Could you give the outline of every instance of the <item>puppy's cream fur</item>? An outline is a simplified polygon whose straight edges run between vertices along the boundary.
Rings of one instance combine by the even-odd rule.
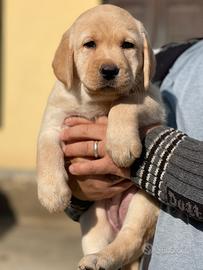
[[[90,119],[103,115],[108,115],[107,142],[106,148],[114,161],[119,166],[128,167],[141,154],[141,146],[138,129],[139,127],[155,123],[160,123],[164,121],[164,113],[159,92],[150,82],[154,68],[154,57],[143,25],[123,9],[110,5],[101,5],[83,13],[63,36],[54,58],[53,66],[57,81],[49,98],[44,116],[38,141],[37,167],[38,173],[38,195],[41,202],[49,211],[61,211],[66,208],[71,197],[71,192],[67,184],[68,177],[64,167],[64,157],[60,146],[59,135],[65,118],[72,115],[82,116]],[[150,196],[140,190],[134,196],[131,202],[122,228],[118,235],[114,234],[107,220],[103,201],[95,203],[80,219],[83,236],[82,244],[85,256],[79,264],[79,269],[103,269],[107,270],[116,269],[138,269],[138,260],[142,254],[145,244],[153,234],[159,209]],[[115,66],[119,69],[119,74],[110,80],[104,79],[100,73],[102,65]],[[125,48],[126,42],[134,45],[129,48]],[[93,41],[95,46],[86,46]]]

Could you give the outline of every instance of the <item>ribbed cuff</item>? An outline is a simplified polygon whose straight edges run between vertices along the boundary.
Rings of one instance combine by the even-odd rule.
[[[170,159],[174,151],[178,147],[179,143],[183,141],[186,135],[183,133],[172,128],[158,127],[149,132],[143,142],[143,149],[142,154],[139,160],[134,163],[131,167],[131,180],[135,183],[141,188],[162,202],[167,203],[166,192],[166,183],[163,182],[163,178]]]

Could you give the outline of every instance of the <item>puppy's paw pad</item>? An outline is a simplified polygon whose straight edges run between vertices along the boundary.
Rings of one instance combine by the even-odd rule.
[[[82,259],[79,264],[78,269],[81,270],[108,270],[117,269],[110,257],[109,257],[105,255],[99,254],[101,253],[97,253],[95,254],[91,254],[84,257]]]
[[[96,270],[96,266],[97,258],[96,254],[91,254],[89,255],[88,255],[82,258],[80,262],[79,261],[78,270]]]
[[[77,269],[82,270],[94,270],[94,268],[85,266],[79,266],[79,268]]]

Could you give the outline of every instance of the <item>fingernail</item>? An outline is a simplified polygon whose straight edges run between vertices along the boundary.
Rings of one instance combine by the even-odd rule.
[[[67,118],[66,120],[65,118],[65,120],[66,125],[67,123],[71,122],[71,118]]]
[[[63,153],[65,153],[66,147],[65,145],[62,145],[62,149]]]
[[[63,130],[60,135],[61,140],[67,140],[68,135],[66,131],[64,130]]]
[[[74,166],[72,165],[70,165],[69,168],[69,172],[72,174],[76,173],[75,172]]]
[[[74,122],[74,118],[72,117],[65,119],[65,124],[69,126],[71,126]]]
[[[59,139],[62,140],[64,140],[64,135],[63,130],[59,135]]]

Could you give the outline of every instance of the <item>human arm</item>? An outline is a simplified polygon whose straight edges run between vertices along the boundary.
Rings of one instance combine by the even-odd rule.
[[[192,217],[201,221],[203,220],[203,149],[203,143],[194,139],[190,138],[181,132],[167,127],[157,127],[147,131],[143,143],[143,149],[141,157],[132,165],[130,171],[126,172],[125,177],[129,179],[139,187],[143,189],[162,202],[176,208]],[[101,159],[93,160],[83,163],[76,163],[70,166],[71,173],[75,175],[96,174],[103,174],[107,173],[119,175],[120,173],[118,169],[114,163],[108,162],[108,156],[105,152],[104,144],[100,142],[99,146]],[[80,147],[68,145],[66,154],[67,156],[74,155],[74,153],[80,154],[79,151],[84,154],[86,147],[87,141],[79,145]],[[79,139],[76,133],[80,134],[80,129],[84,129],[84,125],[80,125],[69,129],[67,139]],[[86,137],[92,138],[91,129],[88,130]]]

